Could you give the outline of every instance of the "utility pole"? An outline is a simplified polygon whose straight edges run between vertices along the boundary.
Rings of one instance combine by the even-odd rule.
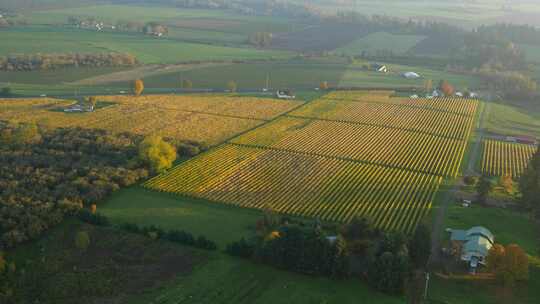
[[[427,300],[428,292],[428,288],[429,284],[430,276],[429,272],[426,272],[425,275],[425,285],[424,296],[424,300]]]

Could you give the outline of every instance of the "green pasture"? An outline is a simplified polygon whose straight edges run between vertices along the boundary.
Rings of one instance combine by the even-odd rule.
[[[116,52],[124,52],[134,54],[141,63],[174,63],[192,61],[227,60],[247,60],[291,57],[292,53],[282,51],[264,50],[259,50],[252,48],[239,48],[181,42],[164,38],[158,38],[137,34],[102,32],[64,28],[40,27],[22,27],[0,31],[0,41],[5,42],[0,45],[0,56],[5,56],[11,54],[62,53],[76,52],[85,53]]]
[[[362,38],[356,40],[345,46],[333,51],[339,54],[354,55],[359,55],[366,51],[369,54],[375,54],[379,51],[391,51],[395,54],[402,54],[406,53],[419,42],[425,38],[424,36],[414,35],[397,35],[385,32],[375,32],[377,33],[372,33]]]
[[[466,75],[462,75],[423,67],[392,64],[387,65],[389,73],[382,73],[374,71],[366,71],[361,63],[348,66],[339,83],[339,86],[344,87],[423,87],[424,81],[428,79],[432,80],[435,86],[437,85],[439,80],[444,79],[448,81],[458,89],[473,88],[479,86],[479,80],[474,77]],[[417,72],[422,77],[419,79],[407,79],[401,76],[404,72]]]
[[[192,303],[218,303],[227,304],[231,303],[262,304],[310,304],[319,303],[338,304],[359,303],[360,298],[362,302],[382,304],[404,303],[403,299],[382,294],[370,289],[362,282],[357,279],[338,281],[320,277],[313,277],[282,271],[266,266],[219,254],[212,257],[208,263],[196,270],[194,274],[186,278],[181,277],[164,288],[142,295],[132,304],[154,303],[171,304],[186,301]]]
[[[536,137],[540,137],[540,110],[535,101],[528,102],[513,102],[512,104],[498,103],[486,103],[488,116],[484,126],[486,131],[502,135],[526,135]]]
[[[190,9],[152,5],[140,5],[127,4],[123,5],[96,5],[34,11],[20,15],[19,19],[31,24],[46,25],[54,25],[65,24],[70,16],[87,17],[93,17],[101,21],[109,23],[124,22],[137,22],[141,23],[154,22],[160,22],[166,24],[173,29],[176,27],[181,28],[216,31],[216,32],[241,34],[246,36],[250,33],[259,31],[278,32],[284,32],[293,29],[296,21],[278,17],[258,16],[248,16],[239,14],[233,11],[202,9]]]
[[[179,197],[169,194],[154,192],[138,187],[120,190],[99,207],[101,212],[116,222],[122,222],[135,223],[139,225],[150,225],[154,224],[169,229],[181,229],[203,235],[215,241],[222,247],[229,243],[242,237],[249,237],[254,229],[256,221],[261,217],[261,213],[253,210],[228,207],[192,198]]]
[[[444,224],[444,228],[461,229],[467,229],[473,226],[483,226],[489,229],[495,236],[495,241],[504,245],[514,243],[520,245],[529,255],[538,256],[538,248],[539,244],[536,236],[537,230],[534,223],[530,221],[529,216],[526,214],[500,208],[487,208],[479,206],[474,206],[467,208],[462,207],[457,201],[448,208]]]
[[[100,68],[69,68],[53,70],[42,70],[29,72],[27,71],[16,71],[12,72],[0,71],[0,87],[3,82],[6,86],[11,83],[16,84],[26,84],[47,85],[51,85],[55,86],[100,75],[112,73],[126,70],[126,68],[116,68],[102,67]]]
[[[191,79],[195,88],[225,88],[228,81],[233,80],[237,82],[239,88],[264,88],[269,78],[269,87],[274,88],[313,88],[318,87],[321,81],[329,81],[330,84],[335,85],[339,82],[346,68],[345,64],[323,64],[308,62],[291,63],[289,62],[270,62],[266,63],[261,63],[233,64],[225,66],[218,66],[201,68],[179,73],[174,73],[148,77],[144,79],[146,85],[150,87],[165,87],[170,88],[178,87],[179,79]]]

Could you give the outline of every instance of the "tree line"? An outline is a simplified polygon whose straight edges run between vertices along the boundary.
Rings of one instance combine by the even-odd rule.
[[[0,57],[0,70],[5,71],[23,71],[46,70],[71,67],[113,67],[134,66],[138,64],[137,58],[131,54],[123,53],[110,53],[92,54],[70,53],[64,54],[25,54],[11,55]]]

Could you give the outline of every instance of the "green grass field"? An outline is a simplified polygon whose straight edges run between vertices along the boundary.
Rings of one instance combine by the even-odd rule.
[[[249,237],[257,220],[262,215],[258,211],[243,209],[232,209],[205,201],[192,198],[174,196],[169,194],[152,192],[138,187],[123,190],[115,194],[103,204],[99,211],[117,222],[137,223],[141,225],[147,225],[156,224],[168,229],[182,229],[204,235],[217,242],[223,248],[227,244],[242,237]]]
[[[273,268],[243,260],[229,257],[221,253],[210,254],[210,262],[196,269],[195,273],[187,277],[180,277],[166,287],[155,290],[138,298],[134,303],[177,303],[182,300],[189,300],[198,303],[300,303],[357,303],[358,298],[372,299],[378,303],[402,303],[401,299],[384,295],[370,289],[363,283],[355,279],[344,281],[335,281],[324,278],[311,277],[277,270]],[[141,225],[157,225],[169,229],[183,229],[197,235],[202,234],[218,243],[222,250],[228,242],[251,236],[256,222],[261,217],[261,213],[257,211],[223,206],[205,201],[150,191],[137,187],[120,190],[99,207],[99,211],[109,217],[116,223],[132,222]]]
[[[34,54],[39,52],[44,53],[87,53],[120,52],[134,54],[141,63],[174,63],[194,61],[225,60],[247,60],[291,57],[292,53],[282,51],[264,50],[259,50],[252,48],[228,47],[212,45],[181,42],[136,34],[101,32],[64,28],[42,27],[20,27],[0,31],[0,40],[8,43],[0,43],[0,56],[5,56],[11,54]]]
[[[540,112],[534,101],[529,102],[517,103],[512,104],[486,103],[488,116],[484,127],[488,132],[503,135],[526,135],[536,137],[540,137]]]
[[[103,67],[101,68],[68,68],[56,70],[47,70],[27,72],[28,71],[20,71],[12,72],[0,71],[0,83],[26,84],[47,85],[62,85],[62,84],[105,74],[117,72],[126,70],[128,68],[113,68]]]
[[[367,52],[367,54],[376,54],[377,52],[382,50],[387,51],[391,51],[395,54],[402,54],[406,53],[419,42],[425,38],[424,36],[412,35],[396,35],[385,32],[376,32],[354,41],[347,45],[334,50],[335,53],[350,55],[358,55],[363,52]]]
[[[197,269],[194,274],[186,278],[181,278],[172,283],[167,287],[142,296],[132,303],[138,304],[155,303],[171,304],[186,301],[191,303],[212,304],[217,303],[228,304],[232,303],[261,304],[312,304],[319,303],[338,304],[359,303],[359,298],[368,303],[387,304],[405,303],[403,299],[389,296],[373,291],[363,283],[356,279],[344,281],[337,281],[324,278],[312,277],[280,271],[270,267],[218,254],[212,257],[209,263]]]
[[[266,86],[267,77],[269,77],[269,83],[271,88],[314,88],[319,86],[320,82],[327,81],[332,85],[336,85],[346,69],[346,65],[341,63],[335,63],[321,64],[311,61],[289,62],[283,62],[248,64],[234,64],[226,66],[221,66],[209,67],[187,71],[181,74],[177,73],[166,74],[143,79],[149,87],[173,87],[178,86],[180,77],[191,80],[195,88],[225,88],[228,81],[233,80],[237,82],[239,88],[262,88]]]
[[[388,64],[389,73],[382,73],[371,71],[365,71],[360,63],[348,66],[339,83],[339,86],[344,87],[418,87],[422,89],[425,79],[431,79],[435,85],[442,79],[446,79],[457,88],[461,90],[467,88],[473,88],[479,86],[479,80],[471,76],[456,74],[424,67],[393,64]],[[410,71],[416,72],[423,77],[419,79],[406,79],[400,75]]]
[[[495,241],[504,245],[512,243],[518,244],[532,256],[538,256],[538,251],[537,230],[534,229],[535,224],[529,221],[528,215],[500,208],[485,208],[478,206],[474,206],[470,208],[463,208],[456,203],[448,209],[444,228],[461,229],[467,229],[473,226],[481,225],[489,229],[495,236]]]

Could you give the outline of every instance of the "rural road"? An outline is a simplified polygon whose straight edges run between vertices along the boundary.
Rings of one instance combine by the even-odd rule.
[[[467,165],[466,174],[470,175],[474,175],[478,174],[475,169],[475,166],[479,157],[480,157],[483,138],[485,136],[484,131],[485,133],[485,128],[484,128],[486,116],[486,110],[489,106],[489,103],[484,103],[484,107],[483,107],[478,120],[477,119],[476,132],[476,139],[470,153],[469,161]]]
[[[459,189],[459,184],[457,180],[455,180],[445,186],[439,191],[444,191],[444,197],[441,201],[433,222],[431,240],[432,241],[431,248],[431,253],[428,265],[432,266],[437,264],[440,260],[441,256],[441,237],[443,233],[444,226],[444,219],[449,205],[454,202],[457,193]],[[475,140],[471,148],[466,170],[467,175],[478,174],[475,169],[478,157],[480,157],[481,153],[482,142],[484,135],[484,125],[486,117],[486,110],[489,106],[485,104],[476,123],[475,130]]]

